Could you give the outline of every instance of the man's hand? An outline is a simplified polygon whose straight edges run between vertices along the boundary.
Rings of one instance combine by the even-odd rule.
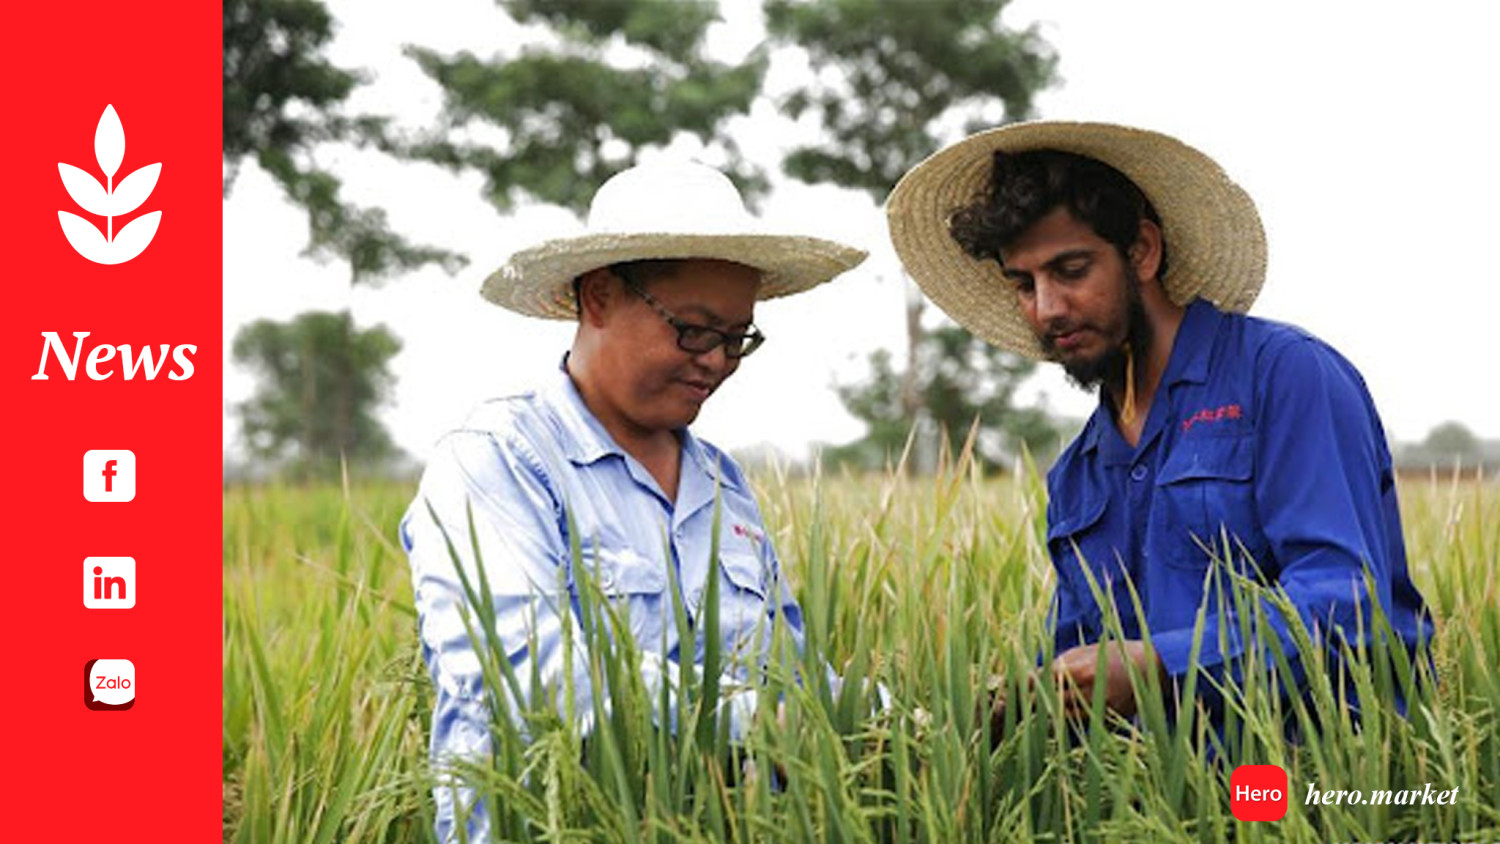
[[[1003,680],[999,675],[990,675],[976,702],[975,724],[981,725],[988,721],[990,732],[991,749],[998,747],[1003,736],[1007,701]],[[921,714],[926,715],[925,710]]]
[[[1140,640],[1110,642],[1103,667],[1104,674],[1099,676],[1099,644],[1090,644],[1073,648],[1057,656],[1052,665],[1053,678],[1058,684],[1066,712],[1070,715],[1085,715],[1091,708],[1096,686],[1103,684],[1106,704],[1110,709],[1127,717],[1137,712],[1137,702],[1131,686],[1128,664],[1133,664],[1142,681],[1148,681],[1153,673],[1165,680],[1165,669],[1158,656]]]

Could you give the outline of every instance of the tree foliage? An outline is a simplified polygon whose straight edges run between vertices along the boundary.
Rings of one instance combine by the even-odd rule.
[[[436,247],[417,245],[389,229],[384,210],[356,206],[341,199],[342,180],[311,162],[311,152],[320,144],[343,141],[385,144],[385,120],[372,117],[344,117],[339,109],[361,79],[355,72],[334,66],[320,54],[334,31],[331,16],[319,0],[224,0],[223,39],[223,155],[226,168],[223,192],[228,197],[243,160],[251,158],[281,186],[289,199],[306,210],[310,229],[306,254],[321,259],[347,260],[353,282],[370,281],[435,262],[454,272],[465,261],[459,256]]]
[[[1436,458],[1461,459],[1474,459],[1480,456],[1483,448],[1479,439],[1466,425],[1456,421],[1447,421],[1436,426],[1430,430],[1421,445],[1423,451]]]
[[[724,124],[758,97],[767,60],[760,52],[733,66],[708,60],[703,51],[705,33],[718,16],[717,3],[702,0],[503,0],[498,5],[518,23],[538,26],[537,42],[510,55],[480,58],[468,53],[448,57],[417,45],[406,52],[442,88],[446,104],[439,125],[415,132],[400,132],[382,117],[343,114],[344,102],[363,80],[357,72],[335,66],[322,55],[333,33],[333,20],[320,0],[226,0],[224,8],[224,126],[225,194],[245,158],[257,162],[309,213],[309,254],[348,260],[354,281],[374,280],[435,261],[454,271],[463,259],[441,249],[414,245],[388,228],[383,210],[355,207],[340,199],[341,179],[310,163],[320,145],[341,143],[371,146],[391,155],[484,174],[486,197],[502,212],[524,197],[582,211],[600,182],[634,163],[643,149],[670,144],[685,131],[716,153],[750,197],[765,186],[764,176],[743,162]],[[253,366],[261,380],[256,397],[239,409],[254,456],[319,465],[343,456],[379,458],[391,447],[372,412],[390,383],[385,366],[400,344],[385,328],[356,332],[346,315],[306,314],[287,324],[258,321],[236,337],[236,360]]]
[[[793,150],[782,164],[789,175],[810,182],[829,182],[866,191],[879,204],[909,169],[958,135],[1030,116],[1033,93],[1053,82],[1056,57],[1034,28],[1013,31],[1000,20],[1008,0],[833,0],[821,3],[769,0],[766,7],[768,29],[778,41],[804,49],[815,75],[786,95],[784,106],[793,117],[814,114],[824,131],[825,141]],[[908,358],[904,370],[896,371],[887,352],[870,357],[871,375],[864,383],[839,388],[847,410],[870,425],[865,439],[825,455],[877,467],[900,449],[914,429],[946,430],[950,446],[961,442],[974,418],[980,421],[980,457],[995,462],[1008,444],[1049,442],[1055,437],[1043,413],[1012,408],[1014,391],[1035,368],[1028,360],[988,347],[952,324],[929,332],[922,321],[923,299],[907,297]],[[913,469],[926,468],[920,443]]]
[[[833,0],[821,3],[771,0],[765,5],[768,29],[776,39],[805,49],[816,75],[788,95],[783,106],[796,118],[811,109],[827,134],[823,143],[794,150],[783,163],[788,174],[810,182],[830,182],[867,191],[880,203],[907,170],[959,134],[1027,117],[1031,114],[1033,93],[1054,81],[1055,55],[1033,27],[1017,31],[1004,26],[1000,15],[1010,0]]]
[[[680,131],[695,135],[752,199],[767,187],[764,175],[744,161],[725,126],[727,119],[746,112],[759,92],[767,61],[762,51],[733,66],[706,59],[703,48],[706,31],[719,15],[713,0],[500,0],[499,6],[518,23],[538,25],[542,33],[515,54],[481,58],[466,52],[451,56],[410,44],[405,51],[443,90],[446,108],[438,125],[424,130],[400,132],[384,117],[342,114],[342,106],[363,79],[357,72],[332,65],[322,54],[333,33],[333,20],[321,0],[224,0],[224,193],[229,193],[244,158],[255,160],[309,216],[308,255],[348,260],[354,282],[371,281],[436,262],[455,272],[466,259],[446,250],[414,244],[389,229],[383,209],[358,207],[340,199],[341,179],[310,161],[318,145],[340,142],[371,146],[395,156],[484,174],[486,198],[504,212],[523,196],[582,212],[596,187],[611,175],[634,164],[642,149],[670,144]]]
[[[544,24],[561,37],[560,44],[525,46],[518,55],[481,58],[467,52],[447,57],[424,47],[407,47],[407,53],[445,90],[443,125],[405,148],[406,154],[459,170],[472,169],[484,174],[486,197],[503,212],[523,196],[582,212],[599,183],[635,163],[642,149],[667,145],[685,131],[722,157],[720,163],[751,196],[765,188],[764,176],[744,162],[725,125],[731,117],[745,113],[759,92],[766,65],[765,54],[756,52],[736,66],[706,59],[703,49],[706,30],[718,17],[717,3],[706,0],[502,0],[501,5],[520,24]]]
[[[224,151],[227,194],[243,159],[256,160],[309,215],[309,253],[346,259],[355,281],[375,279],[438,260],[452,269],[461,258],[436,248],[413,245],[387,227],[384,211],[345,204],[339,179],[311,163],[318,146],[333,143],[372,145],[392,155],[484,175],[486,198],[502,212],[525,200],[557,204],[581,213],[597,186],[643,154],[689,135],[753,197],[766,188],[765,176],[741,157],[729,124],[760,96],[769,57],[764,46],[734,65],[708,58],[705,35],[720,14],[715,0],[496,0],[501,10],[535,37],[487,58],[408,45],[405,52],[443,90],[444,106],[437,126],[399,131],[381,117],[343,114],[343,105],[363,79],[323,58],[334,24],[320,0],[226,0],[224,8]],[[792,150],[782,165],[794,177],[865,190],[880,202],[906,170],[961,131],[1029,115],[1032,93],[1052,81],[1055,57],[1033,29],[1014,31],[1000,22],[1006,0],[836,0],[819,3],[768,0],[764,14],[773,43],[801,46],[817,73],[782,100],[792,117],[814,113],[825,131],[825,143]],[[888,355],[872,358],[872,380],[840,389],[849,410],[872,425],[869,453],[884,455],[924,417],[960,438],[973,418],[982,420],[981,452],[994,461],[1039,421],[1010,407],[1015,389],[1031,364],[987,348],[952,326],[926,334],[916,298],[908,315],[910,350],[905,371],[895,372]],[[341,373],[271,363],[291,343],[360,341],[345,315],[343,334],[322,323],[255,324],[244,331],[246,361],[254,360],[265,380],[257,397],[242,408],[247,432],[258,455],[296,453],[310,461],[390,446],[367,411],[383,389],[385,358],[359,347],[326,350]],[[313,376],[319,385],[347,384],[344,406],[308,400]]]
[[[359,330],[348,313],[308,312],[285,324],[263,319],[245,326],[235,336],[232,348],[234,362],[249,367],[261,381],[255,395],[237,408],[244,433],[254,457],[276,463],[286,463],[301,473],[326,474],[337,467],[341,458],[375,463],[395,455],[395,449],[375,413],[394,384],[388,365],[402,344],[385,326]]]
[[[1015,406],[1015,390],[1036,365],[1032,361],[1001,351],[956,326],[947,325],[930,332],[917,357],[917,383],[921,384],[920,402],[935,433],[950,454],[958,454],[977,419],[979,431],[974,447],[974,457],[986,471],[1006,466],[1024,448],[1034,455],[1051,454],[1058,440],[1055,425],[1043,410]],[[837,391],[849,412],[868,426],[868,435],[853,443],[824,450],[826,462],[874,469],[895,464],[905,449],[914,423],[905,408],[903,375],[893,368],[889,351],[880,349],[870,357],[870,376],[860,383],[841,385]]]

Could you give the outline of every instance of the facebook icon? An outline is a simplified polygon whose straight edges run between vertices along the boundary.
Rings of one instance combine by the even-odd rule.
[[[84,459],[83,483],[85,499],[92,502],[127,502],[133,500],[136,486],[135,457],[131,450],[90,450],[85,452]]]

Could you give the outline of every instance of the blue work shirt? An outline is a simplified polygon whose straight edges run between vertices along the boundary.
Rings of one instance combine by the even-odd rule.
[[[1372,615],[1365,572],[1395,633],[1412,649],[1432,636],[1431,621],[1408,572],[1390,455],[1376,410],[1358,371],[1332,348],[1297,328],[1223,311],[1199,299],[1187,308],[1138,443],[1132,448],[1114,424],[1107,395],[1049,473],[1048,547],[1057,575],[1053,617],[1056,652],[1099,640],[1103,633],[1101,610],[1088,585],[1084,564],[1118,610],[1126,639],[1140,639],[1145,627],[1168,673],[1179,682],[1187,676],[1198,609],[1207,604],[1198,664],[1213,677],[1239,677],[1240,659],[1256,646],[1243,640],[1223,563],[1260,582],[1282,586],[1311,632],[1328,645],[1330,631],[1340,628],[1352,646],[1360,628],[1369,642]],[[1302,682],[1302,660],[1282,615],[1262,604],[1294,674],[1292,685]],[[1212,683],[1198,682],[1199,695],[1212,706],[1220,702]],[[1135,584],[1144,616],[1137,616],[1126,579]],[[1216,555],[1221,562],[1216,579],[1206,577]]]
[[[578,586],[570,554],[569,513],[576,529],[584,565],[626,619],[638,651],[648,700],[678,676],[680,658],[701,667],[706,639],[698,619],[709,576],[719,577],[720,630],[725,671],[721,681],[732,738],[742,735],[754,710],[753,669],[763,664],[776,616],[801,646],[803,617],[780,577],[779,562],[743,473],[727,455],[682,430],[678,497],[669,499],[649,472],[615,442],[585,404],[565,370],[542,390],[484,403],[461,428],[444,436],[426,467],[417,496],[400,524],[400,536],[410,558],[422,653],[436,688],[430,754],[439,768],[452,759],[481,760],[491,752],[489,711],[478,658],[463,621],[466,599],[444,531],[476,589],[479,582],[465,507],[472,507],[475,535],[496,615],[496,632],[524,690],[534,669],[562,703],[564,676],[571,672],[580,731],[592,730],[593,695],[578,617]],[[470,840],[489,840],[487,818],[470,790],[449,782],[435,789],[438,839],[455,838],[455,800],[465,804]],[[668,569],[675,571],[696,642],[679,642]],[[566,665],[563,624],[572,626],[573,665]],[[716,495],[719,500],[718,558],[711,561]]]

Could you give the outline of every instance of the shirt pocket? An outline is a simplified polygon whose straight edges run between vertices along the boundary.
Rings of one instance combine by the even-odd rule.
[[[741,666],[761,662],[769,643],[772,623],[767,599],[771,592],[771,572],[754,547],[731,546],[720,549],[719,560],[721,573],[719,604],[719,630],[725,658]],[[700,614],[706,612],[706,595],[702,595],[698,606]]]
[[[1255,557],[1260,549],[1259,532],[1255,526],[1253,481],[1255,465],[1254,442],[1250,436],[1196,438],[1187,442],[1179,442],[1161,470],[1157,480],[1161,518],[1156,519],[1158,532],[1150,546],[1163,552],[1166,564],[1201,572],[1216,558],[1230,562],[1243,559],[1242,546]]]
[[[612,600],[636,594],[660,594],[665,590],[667,583],[664,563],[650,559],[630,548],[623,548],[600,554],[596,571],[602,593]]]
[[[629,547],[600,550],[597,555],[586,553],[584,562],[596,578],[600,594],[611,603],[640,645],[654,650],[660,647],[660,638],[669,608],[667,602],[667,577],[664,562],[646,556]]]
[[[728,548],[720,550],[720,566],[728,582],[737,592],[748,593],[744,596],[764,601],[768,594],[768,573],[759,556],[752,550]]]
[[[1107,499],[1101,497],[1088,502],[1048,523],[1047,534],[1048,551],[1059,580],[1059,587],[1067,589],[1086,605],[1092,604],[1088,582],[1082,567],[1087,563],[1097,573],[1099,567],[1110,554],[1096,528],[1103,519]]]

